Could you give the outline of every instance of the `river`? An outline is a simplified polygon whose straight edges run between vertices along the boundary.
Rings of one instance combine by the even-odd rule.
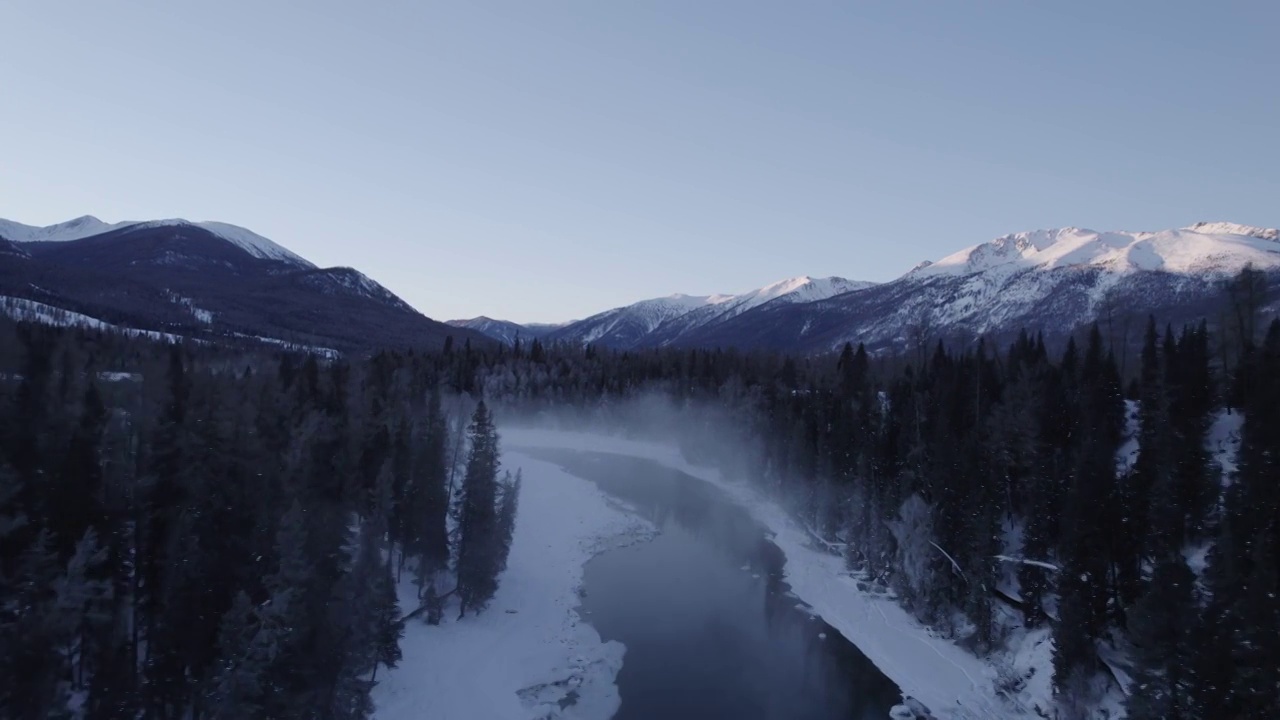
[[[622,701],[617,720],[852,720],[885,720],[902,694],[858,649],[796,599],[783,579],[785,556],[770,540],[768,531],[714,485],[649,460],[613,454],[562,450],[531,449],[524,452],[556,463],[629,505],[659,528],[660,534],[652,541],[604,552],[586,564],[581,614],[607,640],[619,640],[627,649],[617,680]]]

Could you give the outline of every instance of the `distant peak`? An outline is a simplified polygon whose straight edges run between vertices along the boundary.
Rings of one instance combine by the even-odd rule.
[[[1221,221],[1217,222],[1199,222],[1182,229],[1203,234],[1221,234],[1247,236],[1274,241],[1280,241],[1280,229],[1272,228],[1264,228],[1229,222]]]
[[[0,236],[14,242],[63,242],[76,240],[107,232],[127,224],[128,223],[108,224],[90,215],[85,215],[73,219],[46,226],[34,226],[7,220],[0,219]]]
[[[282,261],[308,268],[315,268],[313,264],[289,250],[265,237],[245,228],[227,223],[212,221],[194,222],[179,218],[173,218],[137,224],[143,227],[169,227],[182,226],[199,228],[213,234],[258,258]]]
[[[1090,267],[1115,272],[1151,271],[1186,273],[1230,273],[1249,263],[1269,267],[1280,266],[1280,231],[1226,222],[1201,222],[1184,228],[1150,232],[1098,231],[1075,227],[1013,233],[960,251],[931,264],[919,266],[908,274],[917,278],[964,275],[998,270],[1001,274],[1027,270]]]

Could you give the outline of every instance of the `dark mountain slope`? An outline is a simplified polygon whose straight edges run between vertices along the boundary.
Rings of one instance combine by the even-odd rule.
[[[207,227],[183,223],[138,223],[81,239],[53,242],[0,243],[0,294],[31,299],[94,317],[113,324],[193,336],[246,335],[352,352],[384,347],[437,348],[453,335],[456,341],[491,342],[482,335],[463,328],[452,328],[423,316],[376,282],[350,268],[319,269],[286,251],[262,258]]]

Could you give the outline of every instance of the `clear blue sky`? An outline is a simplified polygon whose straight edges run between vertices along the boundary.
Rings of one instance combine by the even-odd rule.
[[[738,292],[801,273],[887,281],[918,263],[1010,231],[1070,225],[1107,229],[1161,229],[1205,219],[1280,225],[1280,2],[748,2],[740,1],[404,2],[48,2],[0,1],[0,217],[41,225],[88,213],[109,221],[171,217],[221,220],[249,227],[324,265],[356,266],[437,319],[486,315],[524,321],[559,321],[664,293]]]

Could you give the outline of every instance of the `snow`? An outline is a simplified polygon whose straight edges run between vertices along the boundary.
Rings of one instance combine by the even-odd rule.
[[[1183,229],[1200,233],[1211,234],[1226,234],[1252,236],[1267,240],[1280,241],[1280,231],[1275,228],[1263,228],[1228,222],[1200,222]]]
[[[503,439],[508,446],[550,447],[609,452],[647,458],[718,485],[749,510],[775,534],[773,540],[786,556],[785,578],[795,594],[857,647],[908,696],[924,704],[939,720],[1037,717],[1032,707],[1052,707],[1049,682],[1028,683],[1013,697],[1002,697],[996,685],[1001,678],[992,662],[979,658],[925,627],[888,596],[874,594],[859,587],[859,580],[848,572],[841,557],[814,546],[810,534],[780,507],[744,484],[724,478],[720,472],[686,462],[676,447],[603,435],[566,431],[504,428]],[[1019,655],[1011,661],[1022,678],[1042,679],[1051,674],[1051,643],[1044,637],[1032,637],[1027,644],[1014,645]]]
[[[208,342],[204,340],[186,338],[175,334],[117,326],[92,317],[28,299],[0,295],[0,313],[19,321],[25,321],[61,327],[78,327],[119,333],[135,337],[140,337],[172,343],[179,343],[187,340],[199,343]],[[292,351],[308,353],[329,359],[337,359],[342,354],[335,349],[299,344],[276,338],[249,335],[240,333],[231,333],[235,336],[278,346]],[[206,323],[212,322],[212,313],[194,307],[189,300],[171,294],[171,299],[188,308],[199,321]]]
[[[202,228],[235,245],[255,257],[265,259],[278,260],[310,268],[313,264],[274,242],[245,228],[225,223],[213,221],[192,222],[182,219],[167,219],[136,224],[143,227],[190,226]]]
[[[1139,405],[1138,401],[1125,399],[1125,421],[1124,440],[1117,452],[1116,461],[1117,473],[1122,475],[1131,470],[1136,462],[1139,450],[1139,438],[1140,426]]]
[[[1001,554],[994,557],[1001,562],[1034,566],[1055,572],[1061,570],[1057,565],[1043,561],[1005,555]]]
[[[651,538],[655,528],[617,504],[590,482],[573,476],[554,465],[509,449],[503,453],[503,467],[523,470],[519,514],[507,570],[501,575],[498,593],[487,611],[458,621],[447,611],[444,623],[433,627],[416,620],[409,621],[401,646],[404,657],[398,667],[382,675],[373,693],[377,720],[417,720],[421,718],[483,718],[487,720],[531,720],[535,718],[581,718],[586,720],[612,717],[621,703],[615,682],[626,649],[617,641],[603,642],[597,632],[581,618],[577,610],[584,563],[600,551]],[[417,608],[415,589],[407,581],[400,589],[402,613]],[[502,428],[503,445],[511,449],[513,441]]]
[[[291,351],[312,354],[332,360],[340,357],[341,353],[336,350],[324,347],[307,345],[287,341],[277,338],[249,335],[241,333],[232,333],[237,337],[253,340],[281,347]]]
[[[770,302],[789,303],[813,302],[844,293],[871,287],[876,283],[849,280],[838,277],[817,278],[800,276],[783,280],[740,294],[692,295],[678,294],[641,301],[630,305],[606,311],[569,325],[580,325],[573,337],[581,343],[591,343],[607,337],[620,327],[638,327],[642,334],[650,333],[674,321],[679,332],[684,332],[715,321],[727,319]]]
[[[125,221],[114,223],[106,223],[93,216],[83,216],[72,220],[44,227],[32,226],[7,220],[0,219],[0,237],[13,242],[66,242],[78,240],[125,228],[144,228],[190,226],[204,229],[242,249],[255,257],[282,261],[309,268],[314,266],[308,261],[270,240],[242,227],[215,221],[192,222],[182,219],[171,219],[148,221]]]
[[[100,234],[132,224],[128,222],[111,224],[102,221],[95,217],[86,215],[64,222],[43,227],[27,225],[8,220],[0,219],[0,237],[13,242],[60,242],[71,241]]]
[[[100,381],[107,382],[141,382],[143,377],[140,373],[113,371],[105,371],[97,373],[97,377]]]
[[[199,322],[203,324],[211,324],[213,320],[214,314],[210,311],[197,307],[192,299],[181,296],[166,289],[166,294],[170,301],[182,306]]]
[[[775,300],[796,303],[811,302],[828,298],[838,294],[869,288],[877,284],[872,282],[854,281],[839,277],[815,278],[808,276],[802,276],[777,282],[759,289],[732,297],[733,310],[741,312]]]
[[[183,338],[177,335],[113,325],[92,317],[36,301],[8,296],[0,296],[0,312],[18,321],[32,322],[61,327],[80,327],[120,333],[134,337],[141,337],[173,343],[183,342]]]
[[[1162,271],[1186,274],[1195,273],[1232,274],[1250,262],[1260,268],[1280,266],[1280,231],[1225,223],[1202,223],[1187,228],[1154,232],[1100,232],[1074,227],[1016,233],[967,248],[935,262],[913,269],[907,276],[921,278],[995,272],[1010,274],[1027,270],[1091,266],[1124,273],[1136,271]]]
[[[621,326],[634,324],[643,333],[651,332],[665,322],[681,316],[702,307],[728,301],[732,296],[693,296],[680,294],[642,301],[623,307],[607,311],[580,321],[583,329],[578,340],[585,344],[593,343],[609,335]]]
[[[340,295],[349,294],[373,299],[396,307],[402,310],[417,314],[415,310],[401,299],[372,279],[356,270],[348,267],[336,267],[302,275],[300,280],[309,286],[329,295]]]
[[[1215,414],[1206,439],[1208,449],[1214,459],[1223,470],[1222,482],[1228,485],[1237,469],[1237,460],[1241,439],[1244,417],[1240,411],[1228,412],[1224,410]]]

